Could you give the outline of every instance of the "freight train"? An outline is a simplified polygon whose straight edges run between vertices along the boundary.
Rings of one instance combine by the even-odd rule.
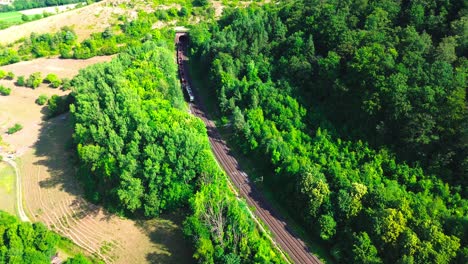
[[[177,46],[177,59],[179,71],[182,87],[185,91],[187,94],[188,98],[190,102],[194,102],[195,99],[194,94],[185,73],[184,68],[183,56],[184,52],[184,44],[183,42],[179,42]]]

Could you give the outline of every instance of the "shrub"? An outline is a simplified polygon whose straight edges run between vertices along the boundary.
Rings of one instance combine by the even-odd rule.
[[[36,103],[39,105],[43,105],[46,104],[48,100],[48,96],[44,94],[42,94],[36,99]]]
[[[53,73],[49,74],[48,74],[44,80],[44,83],[50,83],[50,86],[54,88],[58,88],[62,83],[61,79],[55,74],[51,74]]]
[[[48,102],[49,113],[49,117],[54,117],[59,115],[68,111],[71,103],[72,103],[73,99],[73,97],[69,95],[67,96],[62,97],[57,95],[52,95]]]
[[[26,86],[34,89],[38,87],[42,82],[43,80],[40,72],[34,72],[36,73],[32,73],[26,81]]]
[[[71,80],[67,78],[63,78],[62,81],[62,88],[60,88],[64,91],[70,90],[72,86],[72,84]]]
[[[5,71],[0,69],[0,79],[6,78],[5,77],[7,74]]]
[[[188,14],[189,13],[187,8],[186,7],[182,7],[178,13],[178,16],[183,17],[187,16]]]
[[[11,127],[7,130],[8,135],[9,134],[13,134],[21,130],[24,127],[21,124],[17,123],[13,126]]]
[[[18,86],[25,86],[25,77],[23,76],[18,76],[18,78],[16,84]]]
[[[24,14],[23,14],[21,18],[23,20],[21,21],[27,22],[31,20],[30,17]]]
[[[14,73],[10,71],[10,72],[7,73],[6,79],[11,80],[13,80],[15,78],[15,74]]]
[[[4,96],[6,96],[10,95],[11,91],[11,88],[4,87],[3,85],[0,85],[0,94]]]

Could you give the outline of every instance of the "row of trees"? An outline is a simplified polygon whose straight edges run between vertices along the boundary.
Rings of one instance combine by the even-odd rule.
[[[453,1],[434,4],[422,13],[432,14],[430,20],[408,21],[407,2],[379,1],[359,2],[298,0],[256,8],[227,10],[221,20],[211,25],[201,24],[191,30],[192,52],[206,68],[222,114],[231,119],[235,140],[241,151],[256,159],[256,163],[264,169],[264,180],[282,202],[313,236],[320,237],[336,262],[371,263],[465,263],[468,258],[467,224],[466,173],[463,161],[466,157],[466,93],[466,63],[462,35],[456,35],[457,26],[464,18],[460,3]],[[452,32],[452,38],[444,37],[441,32]],[[400,160],[409,160],[411,166]]]
[[[40,34],[34,33],[20,42],[19,49],[12,46],[0,47],[0,65],[5,65],[15,63],[24,60],[29,60],[35,58],[45,57],[58,55],[62,58],[69,59],[87,59],[96,56],[110,55],[115,54],[121,51],[127,46],[134,46],[158,36],[153,36],[151,33],[153,24],[159,19],[157,15],[150,13],[140,12],[137,20],[130,21],[123,17],[119,18],[122,22],[119,26],[106,28],[103,32],[93,34],[88,38],[82,41],[81,43],[77,41],[77,36],[73,29],[67,26],[55,33],[48,33]],[[121,30],[124,33],[114,33]]]
[[[82,71],[73,81],[76,101],[71,107],[75,128],[74,138],[80,162],[79,176],[90,200],[102,202],[114,211],[127,215],[144,215],[152,218],[163,212],[190,205],[191,213],[185,224],[185,233],[194,242],[195,258],[204,263],[243,263],[266,262],[280,263],[284,261],[268,239],[259,233],[247,210],[245,202],[239,201],[228,188],[226,179],[217,166],[210,149],[205,126],[201,121],[187,113],[177,74],[171,33],[169,38],[157,42],[149,41],[129,49],[110,62],[89,67]]]
[[[81,0],[14,0],[12,4],[10,5],[0,5],[0,12],[4,12],[17,11],[35,8],[63,5],[75,3],[87,2],[89,4],[94,2],[98,2],[100,0],[89,0],[85,1]]]
[[[57,235],[49,230],[41,223],[32,223],[34,224],[20,222],[17,218],[10,215],[0,210],[0,263],[40,263],[46,264],[51,263],[51,257],[56,254],[56,247],[61,238]],[[69,264],[73,263],[78,264],[88,264],[92,263],[81,255],[76,256],[68,259],[63,264]]]

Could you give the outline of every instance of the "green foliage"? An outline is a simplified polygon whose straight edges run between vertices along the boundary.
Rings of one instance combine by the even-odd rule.
[[[277,198],[311,234],[323,238],[337,262],[376,263],[449,263],[462,259],[468,242],[463,232],[468,212],[466,185],[467,145],[461,141],[467,138],[466,77],[467,66],[460,40],[461,36],[444,33],[450,23],[463,19],[460,5],[451,5],[452,1],[414,8],[415,13],[410,16],[406,13],[411,2],[371,1],[364,3],[295,0],[273,5],[244,9],[226,9],[223,17],[217,23],[198,25],[190,32],[192,52],[203,65],[211,85],[207,88],[215,91],[223,118],[231,120],[236,146],[244,153],[255,158],[255,163],[264,168],[264,182],[277,194]],[[439,13],[440,8],[452,11]],[[432,21],[424,18],[429,13]]]
[[[33,0],[35,1],[27,0],[14,0],[12,4],[13,5],[1,5],[0,8],[0,12],[6,12],[14,10],[18,11],[23,10],[44,7],[61,5],[65,5],[73,3],[79,3],[83,1],[81,0]],[[94,2],[98,2],[96,1],[90,1],[91,3]]]
[[[20,61],[20,57],[15,49],[7,47],[0,47],[0,65],[3,65],[15,63],[19,61]]]
[[[0,85],[0,95],[7,96],[11,94],[11,88],[8,88],[2,85]]]
[[[211,176],[205,176],[200,179],[201,185],[199,190],[191,200],[191,207],[193,211],[193,215],[188,218],[185,223],[184,232],[194,240],[195,248],[195,252],[194,257],[201,263],[232,263],[230,261],[234,261],[233,263],[285,263],[278,251],[272,249],[271,244],[266,237],[258,232],[253,221],[248,212],[247,204],[238,200],[227,185],[226,176],[220,173],[219,169],[213,165]],[[216,164],[211,156],[211,164]]]
[[[206,138],[202,137],[206,132],[203,125],[198,120],[171,106],[183,107],[183,98],[176,74],[177,69],[173,59],[173,53],[166,47],[149,42],[141,47],[130,49],[110,63],[97,65],[84,70],[73,81],[77,93],[75,104],[72,108],[76,123],[75,139],[78,146],[78,152],[84,168],[95,176],[87,180],[90,194],[97,191],[103,201],[115,204],[117,208],[128,212],[141,211],[148,216],[158,216],[162,210],[176,208],[193,195],[193,182],[201,172],[206,153],[209,148]],[[105,133],[109,137],[101,138],[100,133]],[[93,127],[101,127],[98,132]],[[138,159],[146,162],[136,163]],[[102,114],[96,116],[96,110]]]
[[[0,210],[0,259],[1,263],[42,263],[50,263],[50,259],[56,252],[55,248],[61,237],[46,229],[46,227],[41,223],[33,223],[21,222],[16,218]],[[77,255],[65,263],[91,263],[81,255]]]
[[[7,73],[6,71],[0,69],[0,79],[4,79],[6,77]]]
[[[52,95],[47,101],[49,113],[48,114],[49,117],[54,117],[64,113],[68,112],[70,108],[70,104],[74,101],[73,95],[60,96],[56,95]]]
[[[24,84],[27,87],[29,87],[34,89],[38,87],[43,81],[42,76],[40,72],[34,72],[36,73],[32,73],[26,80]],[[19,81],[19,78],[18,79]],[[19,82],[18,83],[19,85]]]
[[[31,21],[30,20],[30,17],[27,15],[23,14],[21,17],[22,21],[27,22]]]
[[[64,91],[70,90],[72,86],[72,84],[71,80],[67,78],[63,78],[61,81],[62,83],[62,87],[60,88]]]
[[[56,88],[57,88],[62,84],[62,80],[55,74],[53,74],[51,73],[46,76],[43,81],[45,82],[43,83],[49,83],[51,87]]]
[[[18,76],[16,83],[17,86],[25,86],[26,83],[25,78],[24,76]]]
[[[239,201],[228,188],[226,179],[217,166],[209,145],[206,128],[201,121],[186,112],[180,87],[172,45],[168,46],[160,39],[157,44],[151,41],[129,49],[110,62],[91,66],[81,72],[73,81],[76,101],[71,107],[75,128],[74,137],[81,166],[79,174],[89,198],[106,204],[111,209],[128,214],[143,214],[149,217],[189,204],[192,212],[185,222],[185,233],[194,242],[195,252],[194,257],[205,263],[233,262],[282,263],[280,256],[267,238],[260,234],[247,210],[245,202]],[[214,222],[220,214],[219,222]]]
[[[9,128],[8,127],[7,133],[9,134],[13,134],[21,130],[22,130],[23,126],[21,124],[17,123],[15,125]]]
[[[43,34],[31,33],[30,37],[24,40],[21,45],[20,45],[16,54],[19,55],[22,60],[62,54],[61,55],[66,58],[71,58],[69,57],[65,56],[71,52],[73,46],[76,45],[76,41],[77,37],[72,28],[68,27],[63,27],[58,33],[52,34],[47,33]],[[13,53],[11,56],[16,55]]]
[[[91,264],[92,262],[90,261],[85,257],[81,254],[79,254],[74,257],[70,258],[69,258],[64,262],[62,263],[67,264]]]
[[[8,72],[6,76],[6,79],[11,80],[13,80],[15,78],[15,74],[12,72]]]
[[[43,94],[41,94],[36,100],[35,102],[39,105],[45,105],[47,103],[48,99],[49,99],[47,95]]]

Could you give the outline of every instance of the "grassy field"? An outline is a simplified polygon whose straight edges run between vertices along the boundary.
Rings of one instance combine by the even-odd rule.
[[[14,215],[17,215],[15,206],[16,204],[15,186],[16,182],[16,178],[14,170],[8,164],[4,162],[0,162],[0,210],[3,210]]]
[[[0,13],[0,22],[12,23],[21,22],[22,22],[22,15],[21,13],[16,11],[14,11],[10,12]]]

